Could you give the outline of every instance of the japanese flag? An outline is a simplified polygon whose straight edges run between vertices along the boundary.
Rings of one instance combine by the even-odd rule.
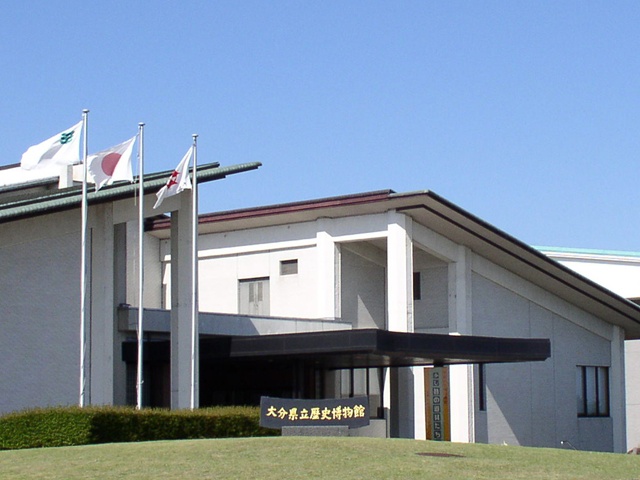
[[[189,166],[193,153],[194,147],[191,146],[181,161],[172,173],[167,182],[157,194],[157,200],[153,208],[159,207],[165,198],[175,195],[186,189],[191,189],[191,182],[189,176]]]
[[[137,137],[134,137],[120,144],[87,157],[87,166],[88,172],[96,186],[96,192],[105,185],[111,185],[114,181],[123,180],[127,180],[133,182],[132,165],[131,159],[134,143]]]

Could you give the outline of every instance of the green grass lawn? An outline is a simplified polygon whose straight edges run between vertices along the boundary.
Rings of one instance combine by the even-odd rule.
[[[88,478],[193,479],[301,479],[326,478],[346,480],[353,479],[510,479],[640,479],[640,456],[572,451],[568,450],[473,444],[463,444],[394,439],[304,437],[258,438],[172,441],[113,444],[26,450],[0,451],[0,479],[84,479]]]

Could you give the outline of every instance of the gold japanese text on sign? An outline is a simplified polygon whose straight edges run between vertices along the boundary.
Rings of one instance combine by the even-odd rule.
[[[301,399],[292,399],[268,397],[261,397],[261,411],[260,422],[261,426],[271,428],[281,428],[285,426],[310,426],[333,425],[344,425],[353,428],[369,425],[368,397],[358,397],[339,399],[317,399],[313,400]]]

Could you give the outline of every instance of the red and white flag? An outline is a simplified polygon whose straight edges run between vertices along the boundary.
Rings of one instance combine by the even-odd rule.
[[[159,207],[165,198],[178,194],[184,190],[192,188],[189,176],[189,166],[193,153],[194,147],[191,146],[181,161],[172,173],[167,182],[156,194],[157,200],[153,208]]]
[[[87,157],[87,166],[88,172],[96,186],[96,192],[105,185],[111,185],[114,181],[127,180],[133,183],[132,164],[131,160],[133,148],[137,135],[120,144]]]

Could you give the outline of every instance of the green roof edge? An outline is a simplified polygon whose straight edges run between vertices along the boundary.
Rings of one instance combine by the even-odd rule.
[[[48,193],[25,200],[0,205],[0,223],[16,220],[23,218],[72,209],[80,206],[82,199],[82,185],[72,187]],[[213,163],[199,166],[197,170],[197,179],[199,184],[223,178],[229,175],[257,169],[261,166],[261,162],[252,162],[224,167],[220,167],[218,163]],[[139,186],[137,182],[131,183],[125,183],[121,182],[104,188],[96,192],[91,188],[87,195],[87,200],[90,205],[132,197],[137,194]],[[172,170],[145,175],[144,188],[145,194],[155,193],[164,186]]]

